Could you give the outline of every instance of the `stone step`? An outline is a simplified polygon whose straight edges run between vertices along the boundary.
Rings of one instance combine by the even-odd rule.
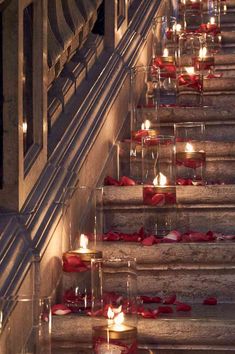
[[[190,348],[189,353],[194,353],[190,350],[195,350],[201,353],[220,353],[235,352],[235,348],[234,344],[235,340],[235,322],[234,318],[235,304],[222,304],[215,306],[206,306],[193,304],[191,313],[176,312],[159,317],[155,319],[138,319],[138,346],[147,349],[153,353],[158,353],[158,348],[169,350],[179,349],[181,354],[185,352],[180,350]],[[86,344],[89,348],[91,344],[91,331],[92,319],[88,317],[75,315],[67,315],[63,317],[53,317],[52,335],[53,343],[70,342],[77,338],[77,347],[85,348]],[[77,352],[82,354],[82,351]]]
[[[157,295],[162,297],[167,296],[173,293],[182,301],[198,302],[202,303],[205,298],[209,296],[216,296],[220,301],[231,302],[234,300],[235,282],[234,278],[235,274],[235,268],[234,264],[235,256],[235,242],[230,242],[224,241],[213,243],[163,243],[147,247],[138,243],[115,241],[117,242],[103,242],[102,246],[104,257],[114,257],[127,256],[136,257],[137,261],[138,277],[138,290],[139,294],[146,294],[146,290],[153,295]],[[120,285],[114,275],[109,280],[110,287],[116,291],[120,291]]]
[[[135,232],[150,220],[154,220],[158,217],[163,217],[167,214],[171,219],[172,227],[184,232],[191,230],[202,231],[206,231],[210,230],[227,234],[235,234],[235,185],[213,185],[209,186],[176,186],[177,208],[170,208],[166,206],[161,207],[143,206],[142,186],[124,187],[104,187],[104,198],[103,202],[104,222],[104,232],[111,230],[125,232]]]
[[[198,151],[202,150],[206,152],[205,179],[208,183],[216,183],[235,184],[235,142],[211,142],[207,141],[205,142],[198,143],[194,142],[193,145],[195,150]],[[136,172],[136,178],[138,181],[140,176],[142,167],[141,150],[137,152],[137,156],[134,160],[133,158],[130,167],[130,142],[119,142],[119,176],[126,176],[131,175],[135,180],[135,170]],[[161,133],[173,134],[173,129],[165,128],[160,129]]]

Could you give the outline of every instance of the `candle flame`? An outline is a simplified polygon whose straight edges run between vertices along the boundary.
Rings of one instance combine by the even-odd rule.
[[[80,247],[84,249],[87,249],[88,243],[88,237],[83,234],[81,234],[80,239]]]
[[[108,309],[107,315],[109,319],[113,319],[114,317],[114,313],[112,309],[111,308],[110,306]]]
[[[116,314],[119,314],[122,310],[122,305],[121,305],[117,308],[113,308],[113,312]]]
[[[215,24],[215,19],[216,18],[212,17],[210,19],[210,24],[213,24],[211,25]]]
[[[195,70],[194,67],[185,67],[186,72],[190,75],[194,75],[195,74]]]
[[[149,120],[145,120],[145,122],[141,124],[141,129],[143,130],[147,129],[145,130],[149,130],[151,125],[151,122]]]
[[[125,313],[121,312],[114,318],[114,323],[117,325],[121,325],[124,321],[124,314]]]
[[[181,23],[180,25],[179,23],[175,25],[175,30],[178,34],[181,30],[181,26],[182,28]]]
[[[163,53],[163,57],[168,57],[169,53],[168,49],[166,48],[164,48]]]
[[[203,59],[206,57],[207,53],[207,48],[205,47],[201,48],[200,48],[199,52],[199,56],[202,60]]]
[[[185,147],[185,152],[194,152],[194,149],[192,145],[193,144],[187,143]]]
[[[167,181],[167,179],[165,175],[160,172],[158,176],[157,175],[153,181],[153,183],[155,186],[158,185],[162,186],[166,185]]]
[[[27,122],[23,122],[22,129],[23,129],[23,133],[26,134],[27,132]]]

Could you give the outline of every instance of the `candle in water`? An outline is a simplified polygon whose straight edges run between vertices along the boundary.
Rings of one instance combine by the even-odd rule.
[[[176,200],[176,191],[174,186],[168,186],[167,183],[167,178],[164,174],[160,172],[154,179],[153,182],[153,186],[145,186],[143,189],[143,202],[145,205],[160,206],[172,204],[175,204]]]

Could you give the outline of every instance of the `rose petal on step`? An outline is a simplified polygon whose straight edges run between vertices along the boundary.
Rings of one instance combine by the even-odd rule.
[[[106,176],[108,177],[105,177],[104,181],[104,185],[110,185],[117,186],[121,185],[119,183],[119,181],[118,181],[112,177],[110,176]]]
[[[148,309],[144,309],[141,313],[141,316],[145,318],[154,318],[156,317],[153,311],[152,310],[147,308]]]
[[[173,231],[169,231],[171,232],[167,234],[163,239],[164,240],[168,240],[174,242],[179,242],[181,239],[181,234],[180,232],[176,230],[171,230]]]
[[[147,237],[143,240],[142,240],[141,244],[142,242],[142,245],[147,246],[152,246],[155,242],[155,238],[152,234],[151,236]]]
[[[162,299],[161,298],[157,296],[151,297],[152,296],[148,296],[142,295],[144,296],[140,296],[140,300],[141,299],[143,303],[161,303]]]
[[[169,304],[167,305],[171,304],[174,304],[176,300],[176,295],[174,294],[170,296],[163,299],[163,304]]]
[[[132,186],[136,185],[135,181],[132,179],[126,176],[122,176],[119,182],[119,185],[122,186]]]
[[[214,297],[209,297],[205,299],[204,298],[203,305],[217,305],[217,299]]]
[[[158,314],[164,313],[166,314],[173,313],[173,309],[169,306],[159,306],[158,309],[157,309],[153,311],[155,315]]]
[[[63,304],[56,304],[54,305],[53,305],[51,309],[52,315],[64,315],[68,314],[72,312],[68,307]]]
[[[191,311],[191,309],[192,309],[190,305],[183,303],[178,303],[176,309],[176,311],[180,311],[184,312]]]

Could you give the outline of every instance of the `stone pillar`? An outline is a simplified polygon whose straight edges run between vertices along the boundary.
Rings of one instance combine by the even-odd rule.
[[[127,29],[128,25],[128,0],[105,0],[105,46],[110,49],[115,49]]]
[[[47,160],[47,101],[46,97],[47,89],[46,75],[47,65],[47,44],[46,40],[47,24],[47,0],[11,0],[2,11],[2,28],[3,38],[2,42],[3,64],[3,135],[3,185],[0,191],[0,207],[16,211],[20,210],[26,199],[36,182]],[[24,36],[32,35],[32,73],[30,74],[32,78],[32,83],[31,98],[24,102],[23,89],[25,81],[24,50]],[[23,105],[31,104],[32,99],[32,115],[31,117],[33,129],[32,134],[32,144],[25,154],[24,152],[24,140],[26,127],[23,125],[24,117]],[[30,5],[32,10],[30,34],[24,26],[24,17],[25,11]]]

